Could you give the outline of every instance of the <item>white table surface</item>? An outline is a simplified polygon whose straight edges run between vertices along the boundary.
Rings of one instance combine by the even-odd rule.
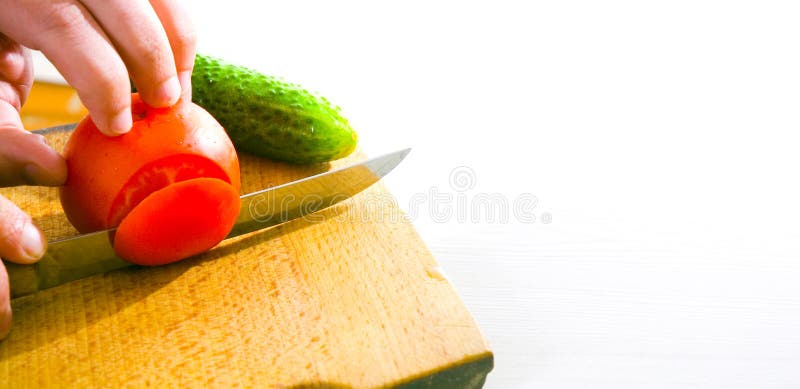
[[[370,156],[412,145],[412,155],[386,180],[488,338],[496,355],[496,365],[487,382],[487,388],[800,388],[800,203],[798,135],[800,128],[800,10],[792,1],[669,1],[430,2],[304,1],[261,3],[231,0],[190,2],[199,32],[199,50],[287,78],[319,92],[340,105],[361,135],[362,147]],[[44,66],[39,66],[40,77],[52,76]]]

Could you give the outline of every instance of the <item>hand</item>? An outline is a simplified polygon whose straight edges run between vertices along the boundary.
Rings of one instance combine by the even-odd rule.
[[[177,0],[62,0],[0,0],[0,31],[14,41],[26,47],[42,51],[76,90],[98,128],[108,135],[126,133],[130,128],[132,122],[129,75],[145,102],[154,107],[173,105],[182,94],[189,92],[195,52],[195,35],[189,19]]]
[[[187,14],[175,0],[14,0],[0,0],[0,121],[0,186],[19,185],[38,185],[59,186],[66,180],[67,170],[63,158],[46,144],[42,136],[25,131],[19,116],[19,111],[27,96],[33,81],[33,71],[28,48],[41,50],[75,89],[99,130],[110,136],[123,134],[132,127],[130,84],[131,78],[145,103],[155,107],[172,105],[182,96],[191,96],[191,80],[195,51],[195,35]],[[0,196],[0,257],[16,263],[32,263],[38,260],[46,250],[46,239],[26,214],[5,198]],[[4,267],[0,261],[0,340],[8,334],[11,322],[8,278]]]

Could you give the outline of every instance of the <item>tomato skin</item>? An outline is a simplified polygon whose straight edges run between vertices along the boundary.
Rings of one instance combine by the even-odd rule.
[[[147,164],[180,154],[198,156],[219,168],[228,177],[216,177],[225,179],[238,193],[240,189],[239,163],[233,145],[221,125],[205,110],[190,102],[181,102],[168,108],[153,108],[144,104],[137,94],[133,94],[132,110],[134,118],[133,127],[129,133],[115,137],[109,137],[101,133],[88,116],[79,123],[65,146],[63,155],[67,162],[68,176],[66,183],[60,190],[60,199],[68,219],[80,232],[85,233],[115,227],[120,218],[109,217],[111,210],[123,189],[130,190],[135,183],[128,182]]]

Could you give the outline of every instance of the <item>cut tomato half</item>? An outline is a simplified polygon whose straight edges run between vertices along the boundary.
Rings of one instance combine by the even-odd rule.
[[[224,239],[231,230],[239,213],[240,203],[238,192],[231,184],[217,178],[195,178],[175,183],[153,192],[145,198],[123,218],[114,236],[114,249],[121,258],[140,265],[163,265],[207,251]]]
[[[217,178],[225,181],[230,184],[228,176],[217,164],[204,157],[191,154],[178,154],[154,161],[145,165],[130,177],[112,202],[107,221],[108,226],[117,226],[127,214],[145,198],[154,192],[175,183],[200,177]]]

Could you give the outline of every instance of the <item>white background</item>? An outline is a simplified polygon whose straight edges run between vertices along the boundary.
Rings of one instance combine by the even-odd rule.
[[[800,8],[790,1],[409,1],[399,2],[319,1],[263,2],[231,1],[190,1],[200,35],[199,50],[285,78],[322,93],[341,107],[361,135],[362,147],[370,156],[412,145],[413,153],[386,181],[402,207],[411,212],[412,199],[425,199],[413,221],[488,338],[496,355],[496,366],[485,385],[490,388],[800,388],[800,203],[798,136],[800,125]],[[533,223],[520,221],[509,207],[505,223],[472,208],[483,193],[496,204],[536,196],[538,203],[524,215],[538,217]],[[469,169],[471,181],[450,181],[452,170],[463,166]],[[468,206],[447,218],[442,209],[460,199]],[[435,194],[452,196],[452,202],[431,209]]]

